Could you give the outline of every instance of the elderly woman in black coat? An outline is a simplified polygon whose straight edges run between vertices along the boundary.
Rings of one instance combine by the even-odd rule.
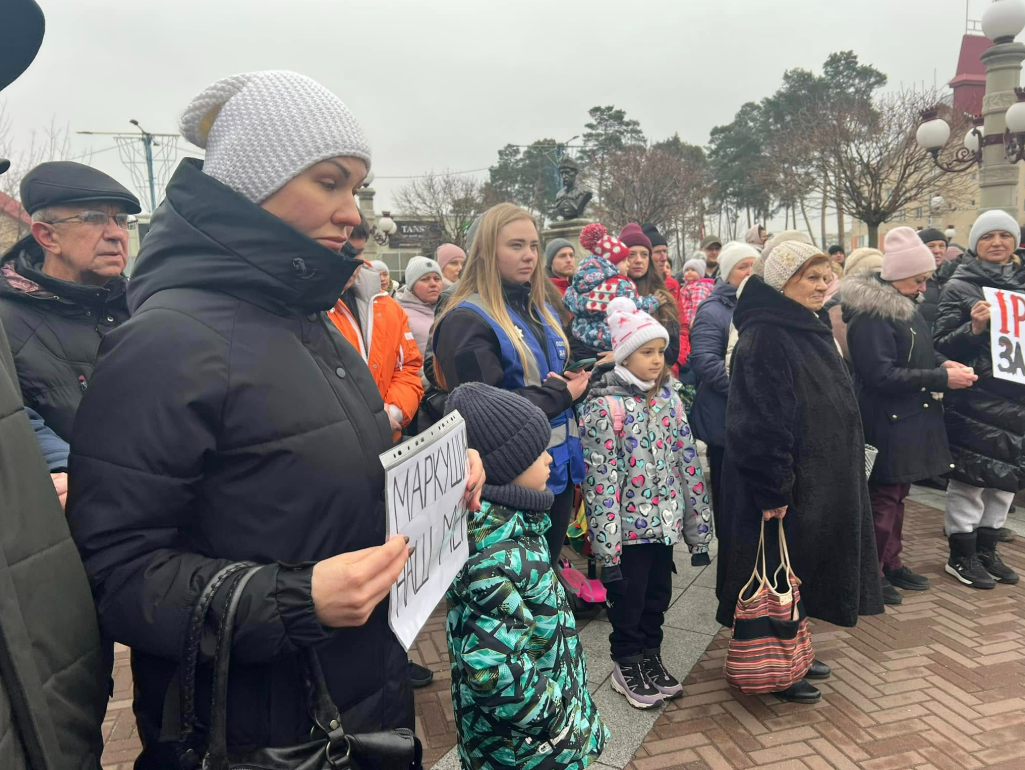
[[[901,560],[904,502],[912,483],[949,472],[953,466],[946,437],[941,400],[944,391],[969,387],[977,378],[970,369],[934,352],[929,324],[920,311],[920,298],[935,268],[934,256],[911,227],[898,227],[887,234],[881,275],[870,273],[846,277],[841,284],[843,319],[847,326],[847,339],[866,441],[879,451],[869,482],[877,551],[882,570],[883,600],[888,604],[900,604],[903,599],[894,586],[909,590],[927,590],[930,585],[928,579],[913,572]]]
[[[724,506],[719,557],[726,560],[717,582],[718,622],[731,626],[738,597],[753,569],[762,521],[782,518],[794,572],[802,580],[801,593],[807,615],[841,626],[855,626],[858,616],[884,612],[864,467],[864,436],[852,384],[828,324],[819,316],[833,275],[829,258],[809,243],[787,242],[776,247],[765,262],[764,279],[752,275],[742,291],[733,318],[741,334],[734,354],[727,411]],[[777,695],[787,700],[809,704],[821,698],[818,690],[803,679]],[[778,564],[777,527],[764,528],[770,575]],[[811,679],[829,676],[829,667],[816,661],[808,675]]]
[[[994,579],[1003,583],[1016,584],[1020,577],[1000,559],[995,547],[1015,493],[1025,486],[1025,387],[993,376],[989,326],[991,309],[983,293],[984,286],[1018,292],[1025,291],[1025,277],[1014,253],[1021,235],[1016,220],[1004,211],[992,210],[980,215],[970,231],[967,257],[943,287],[934,332],[936,350],[972,367],[980,379],[971,389],[951,394],[946,400],[946,425],[955,467],[949,478],[946,506],[946,530],[950,543],[950,558],[945,570],[968,587],[994,588]]]

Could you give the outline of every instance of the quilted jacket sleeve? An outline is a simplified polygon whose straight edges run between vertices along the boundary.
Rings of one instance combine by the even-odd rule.
[[[695,316],[690,336],[690,364],[700,383],[707,382],[713,390],[725,396],[729,393],[729,380],[726,370],[726,352],[728,340],[728,320],[725,325],[723,316],[728,315],[728,311],[711,303],[700,306]]]
[[[506,548],[485,551],[470,560],[454,585],[454,591],[463,606],[463,633],[455,650],[453,663],[465,672],[463,680],[474,693],[474,705],[526,733],[548,739],[561,732],[568,717],[559,683],[538,670],[528,646],[535,628],[535,620],[519,590],[527,587],[528,577],[516,569],[514,557],[520,550],[510,542]],[[551,571],[539,574],[551,576]]]
[[[680,474],[686,487],[682,492],[686,495],[683,506],[683,537],[691,553],[703,553],[708,551],[708,547],[712,539],[710,497],[695,443],[685,412],[683,404],[679,397],[674,394],[678,440],[675,452]]]
[[[235,560],[210,558],[190,550],[185,536],[202,501],[205,458],[217,448],[222,409],[227,396],[229,340],[200,322],[173,310],[148,309],[103,339],[97,369],[78,411],[69,471],[68,520],[92,585],[102,632],[120,643],[171,660],[179,660],[191,610],[200,591],[215,573]],[[233,654],[240,662],[264,662],[327,639],[329,632],[317,622],[311,595],[312,564],[291,566],[271,564],[258,571],[245,588],[238,611]],[[215,598],[201,650],[209,654],[226,595],[223,589]]]
[[[955,279],[948,282],[942,289],[934,326],[935,349],[952,360],[963,363],[971,361],[989,347],[990,335],[986,332],[980,335],[973,334],[971,327],[971,311],[974,301],[963,281]]]
[[[616,444],[616,438],[610,417],[610,404],[605,396],[588,399],[583,408],[580,420],[582,445],[587,472],[581,488],[584,498],[588,520],[589,536],[595,556],[606,567],[620,565],[622,550],[620,512],[620,486]]]

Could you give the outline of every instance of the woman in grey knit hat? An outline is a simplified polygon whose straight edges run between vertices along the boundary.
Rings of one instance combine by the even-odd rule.
[[[370,147],[351,111],[323,85],[293,72],[252,72],[220,79],[194,99],[181,118],[182,135],[207,151],[205,162],[187,158],[179,165],[154,216],[127,294],[133,317],[108,338],[77,417],[68,519],[91,580],[102,629],[108,637],[131,646],[135,679],[134,708],[144,749],[135,766],[139,770],[178,767],[177,731],[166,732],[168,690],[184,660],[191,608],[224,566],[245,559],[261,566],[239,595],[227,707],[227,748],[295,746],[318,734],[309,712],[310,693],[304,684],[308,649],[315,649],[343,726],[351,734],[414,726],[406,653],[388,626],[387,594],[407,561],[406,538],[385,536],[383,469],[377,457],[393,444],[389,421],[373,378],[359,351],[341,341],[326,315],[363,263],[340,253],[360,217],[355,195],[370,168]],[[230,580],[215,595],[200,642],[212,651]],[[198,721],[209,725],[208,699],[197,699]],[[199,692],[210,689],[210,667],[199,667]]]

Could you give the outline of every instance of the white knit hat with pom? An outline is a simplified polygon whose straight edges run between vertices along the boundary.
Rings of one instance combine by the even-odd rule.
[[[607,305],[606,314],[611,335],[615,361],[619,365],[634,352],[646,343],[662,337],[668,345],[669,339],[667,330],[649,314],[637,308],[631,299],[625,297],[616,297]]]
[[[319,162],[339,155],[360,158],[370,168],[371,150],[361,128],[346,105],[326,88],[310,78],[290,71],[263,71],[229,76],[209,86],[191,102],[180,119],[180,129],[185,139],[206,150],[204,172],[259,205],[294,177]]]

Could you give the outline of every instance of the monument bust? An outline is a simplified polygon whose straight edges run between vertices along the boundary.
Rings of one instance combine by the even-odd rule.
[[[576,186],[576,180],[579,173],[579,167],[573,159],[567,156],[560,160],[558,168],[564,186],[557,192],[555,200],[555,208],[558,215],[564,220],[571,220],[581,218],[593,195],[591,191]]]

